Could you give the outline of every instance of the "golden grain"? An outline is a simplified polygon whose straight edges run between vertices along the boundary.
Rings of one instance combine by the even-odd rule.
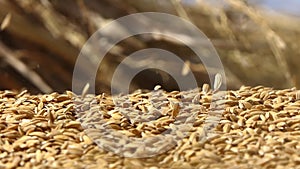
[[[187,167],[192,168],[203,167],[210,168],[236,165],[245,167],[249,163],[257,164],[263,168],[275,164],[289,164],[290,168],[297,166],[297,151],[300,147],[299,140],[300,132],[299,97],[294,90],[274,90],[260,86],[252,88],[245,86],[236,91],[228,91],[225,98],[218,100],[211,106],[213,100],[212,93],[208,85],[203,85],[201,92],[195,89],[191,92],[198,92],[191,95],[188,91],[165,93],[160,90],[155,91],[158,97],[151,100],[156,104],[161,106],[161,112],[155,114],[159,116],[152,116],[148,93],[142,93],[138,91],[128,97],[134,101],[132,107],[148,114],[140,117],[146,119],[152,117],[151,122],[136,121],[135,123],[116,110],[110,96],[103,95],[95,96],[85,94],[84,99],[68,91],[64,94],[55,93],[37,96],[29,95],[26,90],[19,94],[8,91],[0,92],[0,138],[0,166],[15,168],[17,167],[58,168],[62,166],[73,168],[81,168],[85,167],[94,168],[101,166],[105,168],[113,167],[118,168],[133,168],[137,166],[141,168],[167,168],[171,166],[175,168],[182,168]],[[155,135],[159,136],[162,132],[170,130],[179,137],[183,137],[170,150],[160,155],[145,159],[139,159],[121,158],[114,154],[101,149],[92,141],[97,141],[105,130],[91,129],[83,130],[82,123],[75,120],[74,110],[82,110],[81,118],[94,125],[100,124],[98,116],[103,115],[106,124],[119,133],[114,139],[125,145],[126,150],[137,145],[127,144],[122,140],[123,136],[142,138],[151,138]],[[146,145],[152,145],[156,151],[163,151],[168,146],[167,141],[162,142],[151,140]],[[143,155],[145,147],[141,146],[134,151],[130,150],[129,154]],[[191,128],[186,125],[177,126],[173,124],[180,120],[188,122]],[[107,146],[114,150],[118,148],[111,142],[107,141]],[[185,103],[181,104],[181,95],[185,96]],[[276,154],[281,157],[274,160]],[[225,106],[225,110],[221,110],[221,106]],[[220,85],[215,84],[214,90]],[[183,114],[186,111],[193,114]],[[210,130],[203,130],[203,128],[210,128]],[[5,95],[11,97],[6,99]],[[240,156],[244,158],[241,162]],[[168,100],[162,97],[167,96]],[[6,103],[1,105],[1,101]],[[81,107],[76,107],[82,103]]]
[[[231,124],[230,123],[226,123],[225,125],[224,123],[223,130],[224,133],[229,133],[231,129]]]
[[[218,73],[215,75],[214,84],[214,91],[218,91],[222,84],[222,75]]]
[[[203,84],[202,88],[202,92],[205,94],[207,94],[208,93],[210,88],[208,84]]]

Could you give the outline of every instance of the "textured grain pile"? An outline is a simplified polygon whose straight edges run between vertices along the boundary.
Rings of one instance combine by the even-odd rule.
[[[149,94],[138,91],[128,96],[136,110],[149,114],[142,117],[147,119],[140,119],[133,113],[128,112],[128,117],[117,110],[113,103],[112,98],[103,94],[98,96],[87,95],[83,100],[76,96],[70,91],[63,94],[54,93],[45,95],[31,95],[25,92],[18,93],[11,91],[0,91],[0,168],[119,168],[149,168],[153,169],[164,168],[297,168],[300,164],[300,94],[296,89],[276,90],[260,86],[254,88],[242,86],[239,90],[226,92],[226,96],[216,101],[217,104],[225,106],[223,111],[217,110],[222,113],[221,119],[211,117],[217,112],[210,107],[213,92],[206,87],[201,90],[196,90],[168,93],[161,91],[156,99],[152,100],[152,104],[160,103],[160,111],[152,110],[148,103],[150,99]],[[110,142],[104,143],[96,140],[106,132],[97,127],[97,120],[100,116],[111,128],[129,137],[136,138],[145,138],[160,134],[169,129],[173,129],[177,135],[182,135],[183,128],[174,129],[174,125],[181,116],[188,117],[184,120],[192,122],[189,130],[189,134],[178,140],[170,150],[157,156],[145,158],[129,158],[117,156],[107,149],[113,150],[117,147],[109,146]],[[86,130],[87,136],[83,129],[87,125],[92,123],[100,134],[93,129]],[[217,126],[211,131],[204,126],[217,121]],[[127,149],[129,154],[144,153],[137,149]],[[177,102],[188,103],[182,114],[178,113],[183,107]],[[128,104],[120,97],[120,103],[125,109]],[[106,148],[102,151],[92,140]],[[191,112],[190,116],[185,116],[184,112]],[[76,118],[81,117],[82,126]],[[85,118],[89,115],[93,120]],[[158,98],[165,98],[163,101]]]

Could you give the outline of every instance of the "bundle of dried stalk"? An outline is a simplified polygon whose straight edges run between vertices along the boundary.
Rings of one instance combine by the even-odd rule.
[[[178,92],[162,92],[167,98],[164,102],[165,108],[158,112],[159,116],[152,118],[151,124],[138,119],[128,120],[126,116],[115,111],[115,106],[112,101],[112,97],[104,95],[94,96],[87,94],[83,102],[87,103],[88,98],[95,100],[93,104],[83,104],[76,106],[82,99],[69,91],[62,94],[56,93],[41,95],[31,95],[25,91],[20,93],[6,90],[0,92],[0,168],[123,168],[147,168],[151,169],[166,168],[278,168],[297,168],[300,163],[299,152],[300,142],[300,94],[295,88],[282,90],[274,90],[270,88],[261,86],[253,87],[242,87],[238,90],[226,92],[226,97],[215,103],[225,106],[221,118],[214,129],[210,133],[210,137],[201,141],[204,125],[209,121],[214,119],[207,115],[211,113],[210,105],[213,92],[205,85],[202,90],[192,90],[198,96],[192,98],[188,91]],[[131,158],[121,157],[96,145],[97,137],[93,138],[91,132],[83,130],[82,124],[76,119],[80,113],[84,114],[93,112],[102,115],[113,129],[130,137],[144,137],[158,135],[165,129],[172,127],[180,115],[176,111],[176,105],[169,103],[182,100],[189,100],[193,103],[198,104],[199,108],[191,109],[196,115],[190,133],[180,140],[178,140],[173,148],[158,155],[146,158]],[[146,116],[149,93],[142,93],[138,91],[127,96],[134,104],[135,108],[144,111]],[[106,142],[107,147],[112,143]]]

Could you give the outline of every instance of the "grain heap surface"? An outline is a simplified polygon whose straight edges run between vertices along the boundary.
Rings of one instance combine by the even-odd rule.
[[[143,117],[153,120],[152,124],[143,120],[131,117],[127,117],[117,111],[110,96],[102,95],[96,96],[88,95],[83,99],[68,91],[63,94],[56,93],[41,95],[31,95],[25,92],[18,93],[11,91],[0,91],[0,168],[129,168],[149,168],[153,169],[164,168],[300,168],[300,126],[300,94],[296,89],[274,90],[270,88],[260,86],[254,87],[242,87],[236,91],[227,91],[225,97],[215,103],[225,106],[219,119],[215,119],[217,123],[213,130],[207,134],[203,128],[209,123],[211,111],[210,104],[212,97],[212,92],[206,86],[201,90],[195,90],[182,92],[160,93],[166,96],[166,100],[157,100],[163,108],[153,118],[151,114]],[[145,158],[131,158],[121,157],[106,149],[99,148],[97,144],[109,147],[112,151],[115,147],[108,145],[111,143],[94,143],[100,135],[93,134],[93,129],[84,131],[83,126],[92,122],[83,118],[89,114],[95,112],[103,118],[111,128],[129,137],[144,138],[160,134],[164,131],[171,128],[180,115],[177,110],[181,107],[176,101],[181,101],[186,98],[192,103],[190,109],[192,119],[185,119],[193,122],[188,135],[178,140],[170,150],[156,156]],[[145,112],[150,112],[148,104],[150,94],[138,92],[128,95],[135,108]],[[126,101],[120,99],[122,106],[127,107]],[[127,153],[137,153],[137,149]],[[81,122],[77,121],[77,117],[81,117]],[[176,134],[180,134],[180,128]],[[207,140],[202,138],[208,136]],[[97,115],[92,118],[97,119]]]

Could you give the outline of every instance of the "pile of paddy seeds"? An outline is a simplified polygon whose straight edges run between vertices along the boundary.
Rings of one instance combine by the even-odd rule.
[[[264,86],[250,87],[244,86],[235,91],[224,91],[214,92],[206,85],[201,89],[167,92],[159,89],[155,92],[144,93],[139,90],[131,94],[113,97],[103,94],[95,96],[88,94],[83,97],[68,91],[62,94],[55,93],[40,95],[31,95],[25,91],[19,93],[14,91],[0,91],[0,168],[98,168],[128,169],[143,168],[152,169],[167,168],[190,169],[237,168],[300,168],[300,96],[300,92],[295,89],[275,90]],[[215,100],[213,96],[220,94],[224,94]],[[151,138],[160,138],[155,140]]]

